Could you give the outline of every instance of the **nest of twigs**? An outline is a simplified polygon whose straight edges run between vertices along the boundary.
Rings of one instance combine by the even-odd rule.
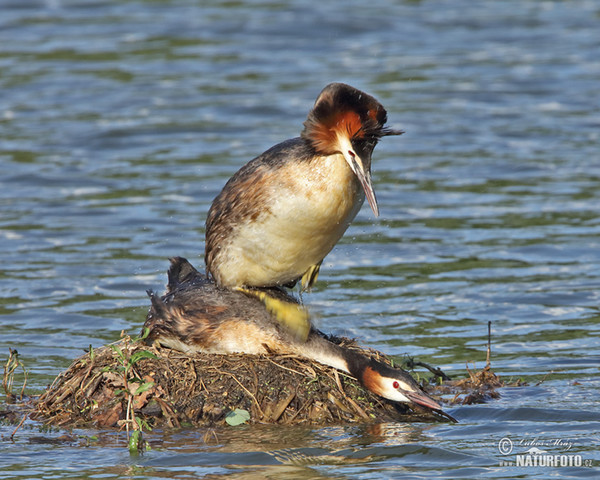
[[[75,361],[38,400],[33,417],[57,426],[81,426],[116,427],[131,423],[134,428],[146,426],[193,427],[243,423],[316,424],[320,425],[375,421],[430,421],[444,419],[443,415],[423,408],[392,403],[367,391],[353,378],[334,369],[297,356],[267,355],[246,355],[184,354],[165,348],[149,347],[126,338],[119,343],[94,350]]]

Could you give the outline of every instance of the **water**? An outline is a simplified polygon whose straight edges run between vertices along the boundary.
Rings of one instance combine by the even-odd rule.
[[[400,138],[384,138],[374,153],[374,178],[382,215],[376,220],[365,206],[341,243],[326,257],[316,290],[305,298],[323,330],[352,336],[399,359],[410,354],[457,375],[484,364],[488,320],[493,324],[492,367],[503,379],[523,379],[529,386],[501,389],[502,398],[484,405],[447,408],[460,424],[395,424],[325,428],[243,427],[222,432],[207,442],[199,431],[155,432],[148,437],[153,449],[137,459],[129,456],[122,434],[103,431],[39,431],[39,424],[27,423],[11,443],[12,426],[0,426],[0,478],[66,478],[75,477],[188,478],[192,476],[262,478],[532,478],[597,476],[599,433],[600,160],[597,149],[600,133],[600,8],[595,1],[434,1],[258,2],[2,0],[0,8],[0,356],[16,347],[30,372],[29,392],[39,393],[90,344],[96,347],[139,329],[148,306],[145,289],[162,290],[169,256],[182,255],[201,267],[205,215],[213,197],[236,168],[275,143],[296,135],[317,94],[329,81],[344,81],[376,95],[388,109],[390,124],[408,132]],[[534,445],[552,454],[576,454],[596,467],[504,467]],[[505,436],[513,442],[513,453],[501,456],[498,446]]]

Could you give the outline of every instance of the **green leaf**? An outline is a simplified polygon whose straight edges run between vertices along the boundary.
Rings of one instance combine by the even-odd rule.
[[[129,363],[133,365],[138,361],[143,358],[150,358],[155,359],[158,357],[150,351],[142,350],[134,353],[131,357]]]
[[[148,431],[152,431],[152,429],[149,423],[144,419],[138,416],[135,416],[136,421],[141,428],[142,432],[145,428]],[[146,446],[149,447],[148,443],[146,441]]]
[[[142,446],[143,438],[141,430],[136,430],[132,432],[132,433],[129,439],[128,447],[131,455],[137,456]]]
[[[145,382],[138,387],[135,392],[134,395],[138,395],[146,391],[152,387],[154,386],[154,382]]]
[[[236,426],[245,423],[250,419],[250,414],[247,410],[243,409],[235,409],[227,414],[225,418],[226,423],[232,426]]]
[[[109,345],[112,350],[117,353],[117,355],[122,359],[120,360],[125,360],[125,356],[121,350],[117,345],[111,345],[113,344]]]
[[[136,341],[145,340],[149,335],[151,330],[147,327],[143,327],[143,331],[141,335],[136,338]]]

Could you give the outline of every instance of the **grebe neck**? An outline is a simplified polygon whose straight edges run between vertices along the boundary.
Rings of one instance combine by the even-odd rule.
[[[325,338],[319,333],[313,331],[305,344],[296,344],[295,351],[299,354],[321,363],[346,372],[353,376],[367,389],[376,394],[393,401],[418,404],[436,410],[441,410],[441,406],[423,390],[413,378],[402,369],[394,368],[349,348],[343,347],[333,343]]]

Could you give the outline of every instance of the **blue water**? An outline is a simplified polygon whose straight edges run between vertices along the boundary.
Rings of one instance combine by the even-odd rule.
[[[27,422],[10,443],[13,426],[0,425],[0,478],[189,478],[194,476],[260,478],[594,478],[599,475],[600,197],[600,5],[594,1],[347,1],[343,3],[292,1],[119,1],[3,0],[0,13],[0,361],[15,347],[29,372],[28,392],[39,393],[86,348],[117,340],[121,331],[138,332],[148,307],[145,289],[163,289],[168,256],[181,255],[201,267],[205,216],[212,199],[238,167],[277,142],[298,135],[310,106],[323,86],[332,81],[345,81],[378,97],[387,109],[391,126],[407,130],[404,136],[384,138],[374,153],[373,174],[382,216],[375,219],[367,206],[325,262],[314,293],[304,296],[321,330],[354,337],[399,359],[410,354],[458,376],[484,365],[488,322],[492,322],[492,369],[506,380],[522,379],[528,386],[501,388],[501,398],[483,405],[447,407],[460,424],[394,424],[324,428],[243,427],[221,431],[206,441],[204,431],[153,432],[147,437],[153,449],[138,458],[129,457],[124,434],[104,431],[40,430],[39,424]],[[554,455],[579,455],[585,464],[580,467],[520,467],[507,464],[534,446]],[[504,437],[513,443],[513,451],[503,456],[499,448]]]

